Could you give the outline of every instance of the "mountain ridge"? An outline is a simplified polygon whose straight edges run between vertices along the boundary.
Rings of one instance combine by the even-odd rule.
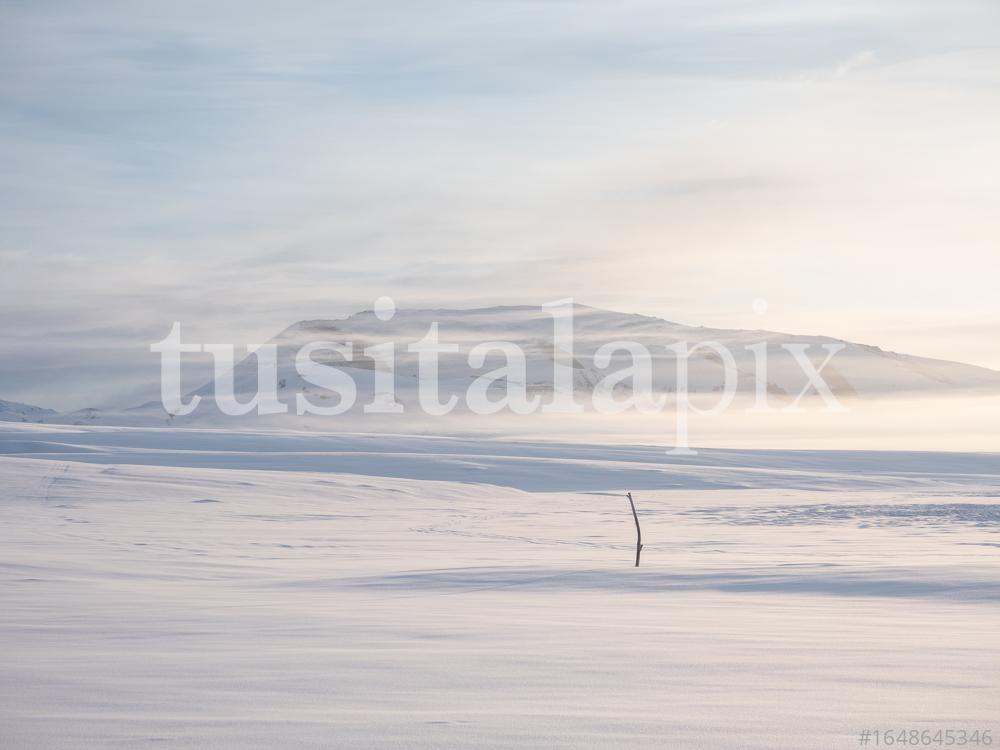
[[[612,311],[574,302],[574,383],[583,392],[591,391],[604,375],[627,365],[625,358],[615,357],[610,368],[596,368],[593,355],[602,344],[621,340],[634,341],[651,351],[656,372],[653,389],[660,394],[674,392],[676,360],[665,347],[678,342],[716,341],[733,354],[738,374],[737,390],[750,394],[762,385],[773,397],[790,399],[809,383],[784,346],[807,346],[817,366],[825,355],[824,345],[843,345],[823,373],[835,394],[846,399],[916,392],[986,391],[1000,393],[1000,372],[980,366],[905,354],[829,336],[792,334],[762,329],[727,329],[687,325],[649,315]],[[294,365],[294,354],[305,344],[320,341],[353,341],[352,362],[329,356],[324,363],[349,371],[357,384],[359,404],[371,393],[379,364],[364,354],[364,349],[375,344],[396,343],[395,378],[401,403],[414,403],[414,384],[418,374],[417,359],[406,347],[424,336],[431,323],[438,323],[441,342],[457,344],[460,354],[441,357],[441,392],[462,394],[472,379],[503,362],[488,357],[483,368],[471,369],[465,359],[473,345],[489,341],[511,341],[524,350],[526,358],[526,388],[535,395],[552,391],[552,315],[540,306],[499,305],[471,308],[400,308],[384,321],[373,308],[336,319],[303,319],[288,326],[267,341],[277,346],[281,401],[294,408],[296,393],[330,396],[301,378]],[[84,423],[174,422],[156,401],[115,411],[87,409],[62,414],[22,404],[0,419]],[[690,388],[695,394],[720,392],[722,361],[716,353],[704,350],[690,359]],[[255,356],[246,356],[234,368],[234,392],[242,401],[256,390],[257,368]],[[765,344],[768,355],[767,370],[761,380],[755,359],[746,347]],[[214,384],[210,381],[186,394],[213,401]],[[176,422],[199,422],[198,412]],[[616,392],[627,396],[629,387],[622,384]]]

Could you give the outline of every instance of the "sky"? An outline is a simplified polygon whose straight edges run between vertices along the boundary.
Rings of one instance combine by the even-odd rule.
[[[148,350],[177,320],[193,341],[258,342],[300,319],[344,317],[389,294],[401,308],[538,304],[560,298],[697,325],[823,334],[911,353],[1000,368],[1000,6],[993,0],[884,0],[877,2],[782,0],[459,2],[3,2],[0,14],[0,397],[63,409],[137,401],[157,393],[157,360]]]

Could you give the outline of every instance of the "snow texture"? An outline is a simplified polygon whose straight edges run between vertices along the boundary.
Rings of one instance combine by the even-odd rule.
[[[0,654],[0,718],[4,748],[31,750],[128,747],[187,748],[855,748],[862,728],[1000,728],[1000,456],[989,454],[716,450],[681,459],[652,447],[387,436],[61,427],[12,424],[0,428]],[[633,569],[634,529],[623,490],[635,494],[645,543],[641,568]]]

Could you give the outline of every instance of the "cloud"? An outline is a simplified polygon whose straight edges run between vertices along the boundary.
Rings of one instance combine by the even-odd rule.
[[[851,56],[838,65],[834,73],[834,78],[841,79],[849,75],[855,71],[876,65],[878,62],[878,56],[873,50],[863,50]]]
[[[790,2],[494,2],[307,3],[295,14],[276,3],[195,3],[7,4],[0,10],[0,155],[5,167],[0,174],[0,397],[78,407],[139,389],[152,376],[147,345],[178,319],[200,340],[262,341],[296,319],[339,317],[390,293],[403,305],[531,304],[571,294],[584,302],[698,323],[737,324],[756,297],[766,297],[781,325],[868,338],[864,324],[836,310],[844,298],[870,318],[922,305],[928,317],[1000,316],[996,294],[996,171],[982,168],[1000,155],[991,124],[1000,111],[994,2]],[[929,335],[922,353],[950,355],[948,337]],[[62,364],[86,361],[84,374]]]

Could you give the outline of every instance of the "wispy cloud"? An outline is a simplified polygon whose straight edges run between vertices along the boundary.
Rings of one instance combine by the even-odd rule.
[[[839,79],[847,76],[853,72],[859,70],[875,65],[878,61],[878,56],[873,50],[864,50],[852,55],[848,58],[838,65],[834,73],[834,77]]]
[[[879,317],[903,306],[927,318],[1000,319],[995,251],[1000,232],[993,207],[998,199],[996,121],[1000,114],[1000,45],[993,34],[1000,11],[994,2],[700,2],[438,2],[308,3],[293,11],[278,3],[7,3],[0,10],[0,310],[7,333],[0,333],[0,396],[74,407],[133,388],[156,375],[146,345],[175,318],[211,338],[260,339],[298,318],[340,316],[391,293],[403,304],[533,303],[571,293],[586,302],[714,325],[760,324],[748,315],[753,298],[769,299],[769,328],[823,330],[869,340],[864,323],[837,311],[841,303]],[[946,336],[929,335],[918,353],[969,357]],[[93,362],[81,376],[59,362]],[[50,378],[30,374],[51,365]]]

